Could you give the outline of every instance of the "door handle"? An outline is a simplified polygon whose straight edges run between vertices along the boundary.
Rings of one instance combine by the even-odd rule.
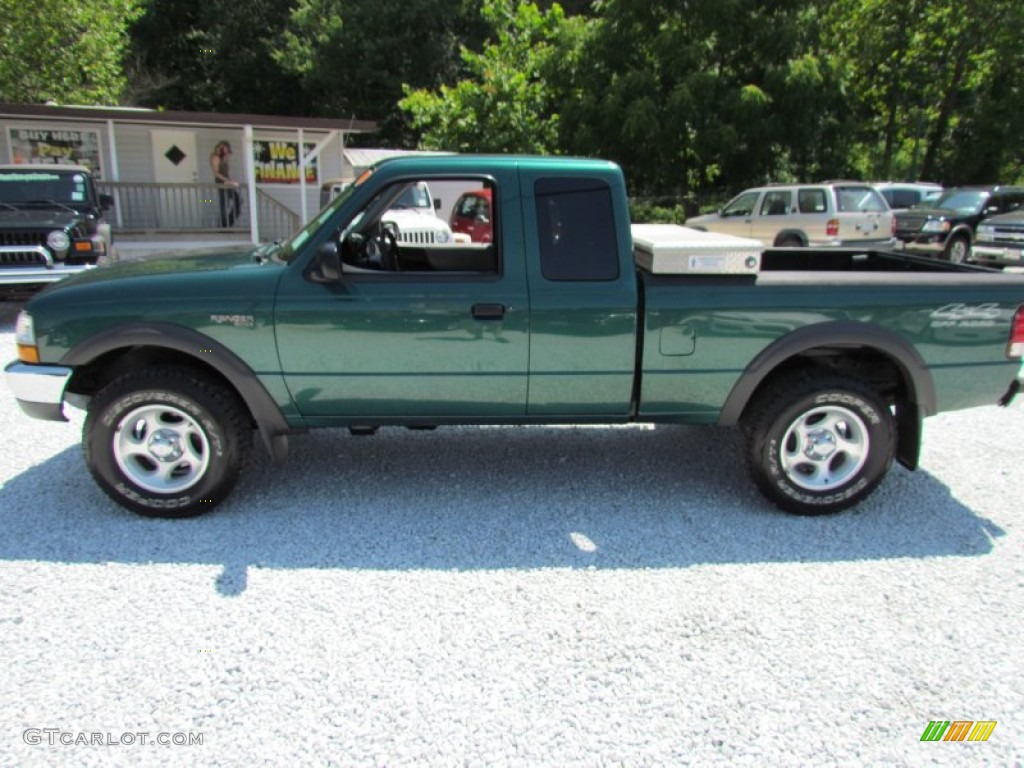
[[[472,310],[471,309],[473,318],[479,320],[498,320],[503,318],[505,313],[506,308],[504,305],[495,303],[480,303],[473,305]]]

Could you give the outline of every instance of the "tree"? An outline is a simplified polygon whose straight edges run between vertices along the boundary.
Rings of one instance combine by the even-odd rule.
[[[129,67],[132,76],[125,100],[132,104],[173,109],[271,114],[308,114],[312,105],[297,76],[283,69],[274,58],[277,43],[288,19],[292,0],[248,0],[243,11],[235,0],[150,0],[145,13],[131,29],[133,44]]]
[[[406,118],[396,105],[403,95],[403,83],[415,88],[434,88],[457,75],[459,42],[473,43],[481,34],[481,24],[475,0],[355,0],[297,0],[275,45],[273,56],[282,69],[297,78],[315,114],[377,120],[382,128],[375,141],[401,145],[411,140],[406,131]]]
[[[399,107],[411,115],[411,126],[422,131],[421,146],[428,149],[442,149],[465,152],[499,152],[548,153],[557,151],[558,119],[551,93],[543,74],[557,48],[553,44],[566,19],[558,3],[542,13],[534,3],[518,3],[513,0],[485,0],[480,14],[492,26],[495,39],[488,41],[478,53],[462,47],[461,54],[466,76],[451,87],[442,84],[438,90],[414,89],[407,85]]]
[[[835,98],[836,73],[829,59],[819,52],[813,32],[818,10],[813,0],[785,0],[769,4],[754,0],[680,5],[669,0],[607,0],[572,55],[561,54],[572,66],[556,82],[562,118],[562,144],[571,152],[609,157],[623,164],[635,195],[680,195],[692,203],[755,183],[832,172],[841,162],[842,133],[845,117]]]
[[[31,103],[54,101],[66,104],[98,105],[118,103],[125,81],[122,59],[128,43],[127,25],[139,15],[139,0],[79,0],[69,3],[52,0],[0,0],[0,101]]]
[[[1021,161],[1013,115],[1019,113],[1024,76],[1020,38],[1024,13],[1018,0],[991,0],[983,5],[972,0],[906,0],[897,4],[884,0],[835,0],[826,13],[823,33],[848,75],[848,97],[856,101],[859,118],[855,153],[864,159],[860,165],[862,174],[887,178],[925,178],[949,184],[996,181],[1003,170]]]

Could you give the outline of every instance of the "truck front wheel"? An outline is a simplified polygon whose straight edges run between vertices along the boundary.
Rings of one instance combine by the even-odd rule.
[[[945,256],[948,261],[959,264],[967,261],[970,251],[970,241],[965,235],[959,234],[951,238],[945,248]]]
[[[883,479],[891,464],[895,446],[895,427],[891,411],[871,387],[857,379],[839,374],[809,372],[777,380],[753,403],[745,421],[747,465],[755,484],[768,499],[785,511],[803,515],[820,515],[839,511],[855,505],[871,493]]]
[[[178,368],[163,367],[132,372],[115,380],[97,394],[90,403],[83,433],[83,447],[87,466],[100,487],[114,500],[139,514],[152,517],[178,518],[199,515],[212,509],[228,495],[238,479],[252,437],[247,418],[235,395],[217,381],[200,373]]]

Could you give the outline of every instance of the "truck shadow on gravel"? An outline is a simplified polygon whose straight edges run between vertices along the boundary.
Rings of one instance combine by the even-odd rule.
[[[76,446],[13,478],[0,492],[0,559],[17,561],[215,564],[224,566],[215,586],[225,596],[245,591],[249,568],[448,570],[566,568],[628,569],[681,568],[703,564],[854,561],[887,558],[984,555],[1003,531],[953,498],[945,485],[925,471],[909,473],[897,466],[874,496],[855,510],[824,518],[798,518],[774,510],[752,487],[741,464],[738,433],[713,427],[603,428],[443,428],[431,433],[384,428],[376,437],[357,438],[335,429],[294,439],[288,465],[275,469],[258,444],[233,496],[207,517],[169,521],[140,518],[109,501],[89,479]]]

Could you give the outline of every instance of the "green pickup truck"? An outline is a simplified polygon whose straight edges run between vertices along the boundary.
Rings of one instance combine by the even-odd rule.
[[[237,252],[116,265],[64,280],[31,299],[16,322],[17,360],[6,367],[6,379],[25,413],[42,419],[64,420],[64,402],[87,409],[83,433],[85,463],[102,489],[117,502],[144,515],[182,517],[208,511],[230,494],[257,430],[276,463],[286,460],[289,436],[317,427],[344,427],[362,435],[382,426],[425,428],[456,424],[713,424],[743,428],[746,462],[756,486],[778,507],[799,514],[833,513],[861,501],[882,481],[894,458],[911,470],[917,466],[924,417],[943,411],[1009,401],[1017,393],[1024,342],[1024,276],[872,250],[751,248],[751,241],[630,223],[623,175],[617,165],[596,159],[442,156],[392,159],[373,167],[288,241]],[[410,243],[384,215],[408,187],[423,182],[447,200],[477,189],[491,194],[493,242]]]

